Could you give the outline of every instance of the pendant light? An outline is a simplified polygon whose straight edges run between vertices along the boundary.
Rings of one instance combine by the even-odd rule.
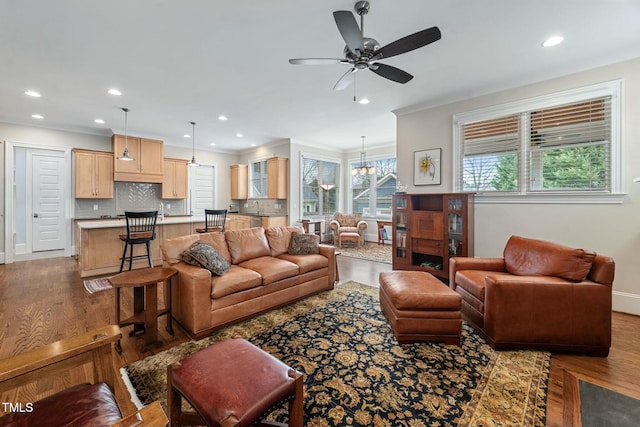
[[[375,174],[375,167],[367,163],[366,158],[366,154],[364,150],[364,142],[365,136],[362,136],[362,150],[360,154],[360,164],[352,169],[352,175],[354,176],[359,175],[363,176],[368,174],[371,175]]]
[[[189,161],[188,166],[193,167],[197,167],[200,165],[196,162],[195,157],[195,122],[190,122],[192,126],[192,158],[190,162]]]
[[[125,128],[124,132],[125,144],[124,150],[121,156],[117,157],[117,160],[131,161],[135,160],[134,158],[129,155],[128,146],[127,126],[129,109],[127,108],[121,108],[123,112],[124,110],[125,116]]]

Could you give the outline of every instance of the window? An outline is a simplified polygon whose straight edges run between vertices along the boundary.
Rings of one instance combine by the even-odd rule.
[[[391,217],[392,196],[396,190],[396,157],[389,157],[371,161],[372,166],[374,166],[375,174],[371,175],[367,174],[363,175],[359,173],[355,174],[351,173],[351,188],[352,200],[351,211],[354,213],[362,213],[365,217],[387,218]],[[350,171],[359,166],[360,162],[358,160],[350,162]]]
[[[613,82],[470,113],[455,115],[454,120],[455,155],[456,163],[455,182],[456,190],[476,192],[482,197],[486,195],[544,197],[563,195],[563,202],[570,195],[611,195],[619,192],[620,146],[618,125],[620,112],[619,107],[620,82]]]
[[[249,198],[267,198],[267,164],[266,159],[262,161],[252,162],[249,169]]]
[[[301,178],[302,184],[302,201],[301,205],[303,217],[319,216],[330,217],[334,214],[337,209],[338,204],[340,167],[340,161],[321,160],[303,155],[302,160]]]

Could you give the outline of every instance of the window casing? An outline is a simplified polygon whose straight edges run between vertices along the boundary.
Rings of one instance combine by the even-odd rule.
[[[621,81],[615,81],[471,112],[454,115],[454,173],[455,191],[477,192],[479,201],[539,201],[560,202],[619,201],[621,160],[620,123],[620,105]]]
[[[375,174],[371,175],[350,174],[351,204],[350,208],[352,213],[361,213],[364,217],[381,218],[391,218],[392,195],[396,192],[397,171],[396,168],[396,156],[371,160],[369,163],[375,168]],[[360,165],[360,160],[352,160],[349,164],[349,172]]]
[[[314,217],[332,217],[337,210],[340,191],[340,171],[341,165],[339,161],[334,161],[315,158],[307,155],[303,155],[301,161],[301,184],[302,190],[301,217],[309,218]]]

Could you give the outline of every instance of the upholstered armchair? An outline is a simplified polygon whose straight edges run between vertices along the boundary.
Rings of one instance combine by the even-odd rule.
[[[358,213],[353,214],[349,214],[336,212],[334,215],[334,219],[329,223],[333,234],[333,245],[337,244],[340,233],[358,233],[360,236],[360,244],[365,244],[365,232],[368,224],[362,219],[362,215]]]

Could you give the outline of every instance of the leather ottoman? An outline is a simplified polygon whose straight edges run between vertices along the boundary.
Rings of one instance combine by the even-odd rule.
[[[399,343],[408,343],[418,341],[440,341],[447,344],[460,345],[462,323],[461,314],[461,298],[459,294],[427,272],[415,271],[393,271],[380,273],[379,278],[380,288],[379,292],[381,309],[389,322]]]
[[[218,342],[183,359],[179,362],[169,365],[167,380],[168,404],[171,426],[176,427],[182,425],[202,425],[203,420],[207,426],[254,426],[273,409],[280,404],[289,401],[289,427],[303,427],[303,375],[254,345],[241,338],[234,338]],[[184,396],[197,413],[182,413],[181,401]]]

